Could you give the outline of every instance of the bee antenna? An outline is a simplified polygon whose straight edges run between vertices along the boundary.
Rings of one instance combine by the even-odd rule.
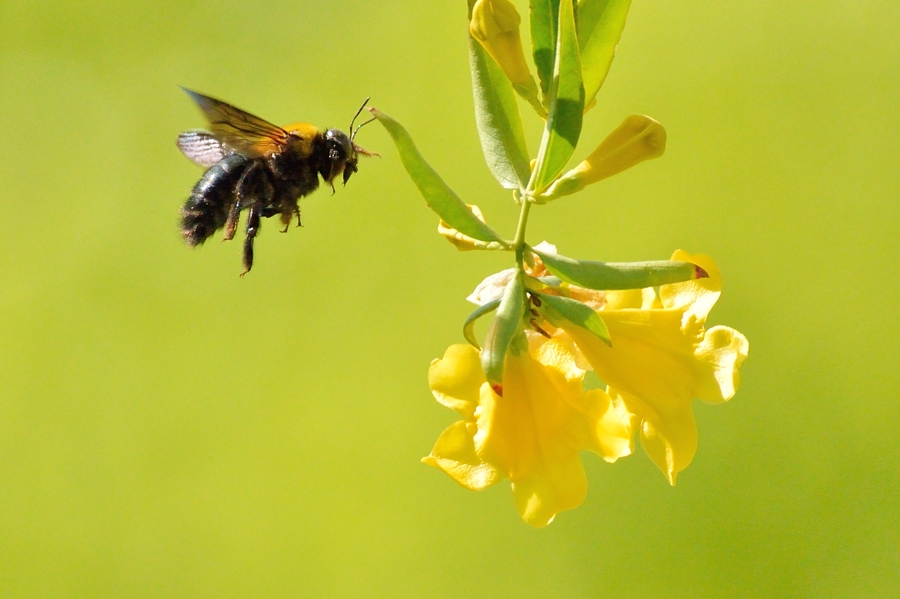
[[[356,113],[351,121],[350,128],[351,139],[353,138],[354,132],[353,127],[354,129],[354,123],[370,100],[370,97],[367,97],[362,104]]]
[[[359,130],[364,126],[376,120],[377,120],[377,118],[373,116],[373,117],[359,125],[351,134],[350,138],[351,142],[352,142]]]

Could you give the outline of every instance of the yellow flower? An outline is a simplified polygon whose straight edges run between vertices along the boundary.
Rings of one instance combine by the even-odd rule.
[[[665,152],[666,132],[662,125],[650,117],[638,115],[631,115],[624,120],[620,126],[607,136],[589,157],[574,168],[563,175],[542,195],[544,201],[571,194],[581,190],[586,186],[622,172],[643,161],[659,157]]]
[[[691,462],[697,447],[697,431],[691,408],[692,399],[697,398],[710,403],[722,403],[734,396],[739,384],[739,367],[748,355],[749,341],[739,332],[723,325],[704,330],[705,319],[721,293],[721,277],[718,267],[708,256],[687,254],[679,249],[671,258],[697,264],[710,275],[706,278],[660,286],[658,296],[652,288],[639,291],[607,292],[607,305],[599,312],[608,328],[612,343],[611,348],[587,331],[574,325],[564,327],[586,359],[601,379],[607,383],[610,397],[623,403],[639,424],[642,446],[673,485],[677,474]]]
[[[579,450],[589,450],[611,462],[632,452],[632,434],[629,417],[601,390],[582,391],[582,380],[585,372],[576,366],[573,355],[564,345],[536,334],[530,334],[528,351],[508,354],[503,379],[503,396],[497,395],[485,380],[478,352],[469,345],[450,345],[442,359],[434,360],[429,371],[429,384],[438,402],[459,412],[463,419],[450,426],[441,434],[431,453],[423,462],[441,469],[466,488],[480,490],[506,478],[510,479],[516,505],[523,520],[537,528],[550,523],[558,512],[580,506],[586,494],[586,478],[579,457]]]
[[[521,18],[512,2],[508,0],[477,0],[472,8],[472,13],[469,29],[470,33],[500,66],[513,85],[517,92],[527,99],[537,98],[537,86],[528,68],[519,31]]]

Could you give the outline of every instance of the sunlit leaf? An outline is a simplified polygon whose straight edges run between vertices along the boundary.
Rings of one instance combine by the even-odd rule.
[[[482,305],[475,309],[467,318],[464,324],[463,329],[464,338],[475,348],[480,350],[481,348],[474,335],[474,325],[479,318],[497,309],[502,299],[498,298]]]
[[[677,261],[655,261],[624,263],[609,263],[593,261],[580,261],[561,255],[535,250],[530,250],[539,256],[549,271],[567,283],[590,289],[603,290],[614,290],[637,289],[680,282],[709,276],[703,269],[692,263]]]
[[[554,179],[560,174],[575,150],[581,131],[583,115],[584,97],[578,43],[574,20],[572,0],[561,0],[559,6],[558,39],[553,79],[550,89],[550,101],[547,119],[530,187],[533,192],[540,192]]]
[[[583,303],[573,299],[548,294],[538,293],[542,304],[544,315],[556,326],[564,325],[559,321],[560,317],[571,323],[586,329],[595,335],[608,345],[612,345],[607,327],[598,312]]]
[[[521,119],[513,86],[497,63],[478,42],[469,37],[470,62],[477,126],[485,159],[491,172],[504,188],[524,190],[530,176],[530,167]]]
[[[449,226],[463,234],[478,240],[490,242],[494,241],[503,243],[503,239],[487,225],[476,217],[469,208],[443,180],[438,174],[424,159],[407,131],[395,119],[372,107],[369,111],[380,121],[392,138],[399,152],[401,161],[428,204]]]
[[[533,57],[538,74],[545,103],[549,98],[554,66],[557,41],[557,24],[560,0],[530,0],[530,20]]]
[[[580,0],[578,4],[577,26],[578,38],[581,54],[583,79],[585,90],[585,102],[589,103],[593,100],[606,78],[625,24],[631,0]]]
[[[520,273],[506,287],[497,310],[497,314],[492,322],[485,339],[484,347],[481,352],[481,362],[485,377],[498,394],[502,394],[502,383],[506,354],[516,334],[520,328],[525,306],[524,284]]]

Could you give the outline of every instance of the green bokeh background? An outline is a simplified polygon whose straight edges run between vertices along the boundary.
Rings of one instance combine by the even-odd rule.
[[[900,4],[886,0],[634,2],[613,70],[585,124],[581,157],[630,113],[660,119],[670,134],[667,155],[532,213],[528,241],[551,240],[568,256],[612,260],[665,259],[676,248],[714,256],[725,274],[725,291],[710,321],[739,328],[752,343],[739,394],[725,406],[695,405],[701,440],[698,456],[672,489],[642,451],[612,466],[585,454],[590,490],[585,504],[538,531],[519,521],[507,483],[475,494],[418,461],[455,414],[432,401],[425,379],[428,362],[460,339],[468,292],[486,275],[509,266],[509,254],[458,253],[435,233],[436,220],[409,181],[384,130],[373,124],[358,140],[384,157],[364,161],[348,187],[304,199],[304,228],[281,235],[275,222],[265,222],[252,274],[240,280],[240,242],[186,249],[177,234],[178,209],[201,172],[177,152],[175,134],[203,123],[178,83],[217,96],[277,123],[299,120],[343,128],[364,97],[406,125],[429,160],[466,201],[479,204],[494,227],[510,236],[517,212],[484,166],[474,125],[466,51],[465,2],[76,2],[0,1],[0,196],[4,210],[0,253],[0,597],[667,597],[900,597],[900,370],[897,357],[900,238]],[[540,130],[526,111],[533,154]]]

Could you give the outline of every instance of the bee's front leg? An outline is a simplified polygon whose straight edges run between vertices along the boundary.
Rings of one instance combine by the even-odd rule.
[[[298,201],[295,199],[293,206],[285,206],[281,212],[280,219],[284,226],[283,233],[288,231],[292,219],[295,215],[297,217],[298,227],[302,226],[300,220],[300,210]]]
[[[254,239],[259,230],[263,205],[261,201],[257,200],[250,208],[246,230],[246,236],[243,251],[243,263],[245,270],[240,276],[242,277],[251,270],[253,262],[253,245]]]

